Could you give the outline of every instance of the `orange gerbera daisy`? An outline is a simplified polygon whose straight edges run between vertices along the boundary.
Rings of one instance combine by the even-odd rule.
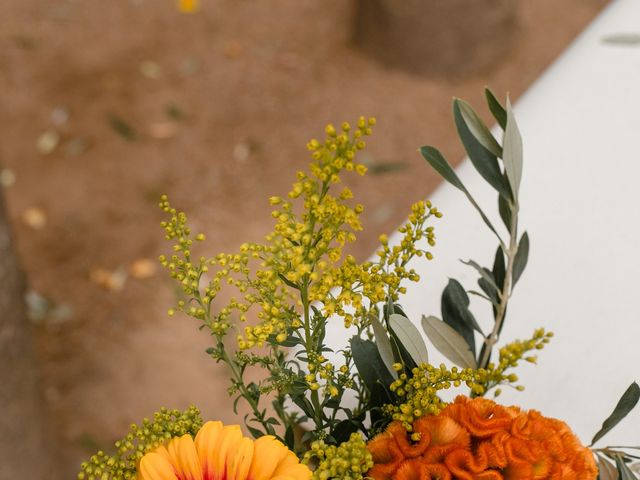
[[[367,474],[375,480],[421,480],[435,478],[442,480],[595,480],[598,473],[592,454],[579,441],[564,422],[544,417],[537,411],[522,412],[518,407],[505,407],[483,398],[470,399],[461,395],[438,415],[420,418],[412,425],[419,438],[418,442],[412,442],[407,431],[400,422],[394,422],[382,433],[372,439],[368,445],[374,461],[374,466]]]
[[[166,446],[162,446],[147,454],[141,459],[138,470],[139,480],[309,480],[312,472],[304,465],[300,463],[296,455],[283,444],[271,436],[264,436],[254,441],[243,436],[239,426],[225,426],[220,422],[207,422],[199,431],[194,439],[188,434],[171,440]]]

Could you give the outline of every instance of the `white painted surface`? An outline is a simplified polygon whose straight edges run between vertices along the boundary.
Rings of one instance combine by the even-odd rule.
[[[521,228],[528,230],[531,240],[530,262],[514,293],[500,343],[529,336],[540,325],[556,333],[552,343],[540,353],[538,367],[524,363],[518,374],[527,388],[525,392],[505,391],[499,401],[540,410],[546,415],[564,419],[587,444],[629,383],[640,378],[640,253],[640,133],[640,47],[604,44],[602,37],[618,33],[640,32],[640,0],[618,0],[608,7],[518,102],[514,109],[524,142],[525,165],[521,194]],[[440,316],[440,295],[450,276],[457,279],[468,289],[477,289],[475,271],[457,260],[471,258],[491,267],[497,242],[459,191],[444,183],[430,198],[445,215],[436,224],[437,245],[433,262],[420,261],[412,265],[422,276],[420,285],[411,285],[401,304],[416,323],[423,313]],[[486,211],[496,211],[496,195],[483,181],[467,159],[456,172]],[[605,444],[637,444],[640,440],[640,406],[600,443]],[[489,304],[473,297],[472,309],[487,331],[493,323]],[[439,364],[442,357],[430,348],[431,363]],[[334,339],[344,338],[344,332],[337,329],[330,332]],[[494,225],[502,225],[496,214]]]

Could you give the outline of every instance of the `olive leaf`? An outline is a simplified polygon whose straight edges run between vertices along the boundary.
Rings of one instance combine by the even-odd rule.
[[[527,232],[524,232],[520,240],[518,245],[518,249],[516,255],[514,259],[513,272],[513,285],[515,285],[521,276],[527,264],[529,252],[529,238]]]
[[[523,164],[523,147],[522,140],[511,106],[509,99],[507,97],[507,121],[503,143],[503,161],[508,179],[515,199],[517,200],[522,176]]]
[[[359,374],[369,391],[372,391],[377,383],[381,383],[386,388],[395,380],[390,374],[381,357],[375,343],[369,340],[364,340],[359,337],[355,336],[350,339],[350,344],[354,362]],[[309,413],[305,411],[310,417]]]
[[[408,318],[398,314],[392,314],[389,318],[389,325],[401,343],[408,352],[417,365],[424,363],[428,363],[428,355],[427,348],[419,331]]]
[[[475,351],[474,329],[482,333],[481,329],[472,313],[468,308],[470,303],[468,295],[460,283],[454,279],[450,279],[442,294],[441,303],[441,309],[443,321],[457,331],[465,340],[472,352]]]
[[[633,382],[627,389],[621,397],[613,411],[603,423],[601,428],[594,436],[592,440],[591,445],[595,444],[596,442],[612,429],[633,409],[640,399],[640,388],[636,382]]]
[[[474,167],[483,178],[505,198],[509,198],[511,194],[510,188],[508,184],[505,180],[499,165],[496,155],[487,149],[474,135],[464,120],[461,110],[461,105],[458,99],[455,99],[453,109],[454,119],[459,136],[470,160]],[[487,130],[488,136],[492,135]],[[469,110],[472,107],[468,106]]]
[[[394,378],[397,378],[397,372],[393,369],[394,357],[392,346],[386,330],[380,321],[374,315],[369,317],[374,334],[379,353],[385,365]]]
[[[615,455],[615,460],[619,475],[618,479],[623,480],[637,480],[637,478],[624,461],[623,455]]]
[[[501,237],[491,222],[459,178],[449,163],[436,148],[429,146],[424,146],[419,149],[421,154],[430,165],[448,182],[463,192],[474,207],[478,212],[484,222],[502,243]]]
[[[609,461],[605,457],[598,455],[598,460],[599,480],[618,480],[618,471],[616,467]]]
[[[506,126],[507,122],[507,114],[504,108],[489,88],[485,88],[485,95],[489,109],[500,126],[504,130]]]
[[[432,343],[445,357],[458,366],[465,368],[478,368],[474,357],[474,353],[470,350],[469,346],[463,337],[451,327],[436,317],[432,316],[422,316],[422,326],[427,336]]]
[[[457,106],[458,111],[470,132],[483,147],[497,157],[501,157],[502,153],[502,149],[487,127],[474,110],[470,104],[459,98],[454,98],[454,111]]]

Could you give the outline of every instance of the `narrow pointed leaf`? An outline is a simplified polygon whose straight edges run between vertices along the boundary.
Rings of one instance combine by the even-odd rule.
[[[640,388],[636,382],[633,382],[627,389],[621,397],[613,411],[603,423],[601,428],[594,436],[592,440],[591,445],[595,444],[596,442],[612,429],[634,408],[640,398]]]
[[[447,181],[457,188],[466,193],[468,192],[465,187],[451,166],[441,153],[436,148],[429,146],[424,146],[420,148],[420,153],[435,170]]]
[[[389,324],[391,328],[418,366],[423,363],[428,363],[428,354],[426,346],[422,337],[419,331],[408,318],[398,314],[392,314],[389,319]]]
[[[501,157],[502,153],[502,149],[487,127],[474,110],[470,104],[461,99],[454,99],[454,104],[457,104],[460,113],[469,131],[484,148],[497,157]]]
[[[521,276],[527,264],[529,252],[529,244],[530,246],[529,238],[527,232],[524,232],[519,242],[518,246],[518,250],[515,257],[514,261],[513,272],[513,285],[515,285]]]
[[[464,338],[472,352],[475,352],[475,346],[474,329],[481,332],[481,330],[469,308],[469,297],[461,284],[454,279],[450,279],[448,284],[443,292],[441,302],[441,309],[443,321],[454,329]]]
[[[605,457],[598,455],[598,460],[599,480],[618,480],[618,471],[616,467],[609,461]]]
[[[619,476],[617,477],[621,480],[637,480],[636,475],[630,469],[624,461],[623,457],[620,455],[616,455],[615,460],[618,471]]]
[[[496,155],[486,148],[475,136],[465,121],[464,115],[461,111],[465,104],[468,111],[474,112],[470,106],[458,99],[455,99],[453,108],[455,124],[460,138],[470,160],[476,169],[484,179],[504,197],[509,198],[511,194],[510,188],[504,180],[502,172],[498,163]],[[487,135],[491,135],[487,129]],[[481,122],[479,118],[477,122]]]
[[[507,114],[505,109],[497,99],[493,93],[489,88],[485,88],[485,95],[489,108],[497,122],[504,131],[507,123]]]
[[[501,290],[496,283],[495,279],[491,271],[486,268],[482,267],[476,262],[472,260],[468,260],[466,261],[460,260],[463,264],[468,265],[472,267],[478,271],[483,279],[494,289],[497,294],[500,294]]]
[[[463,192],[467,197],[470,202],[478,212],[484,222],[502,243],[502,239],[493,225],[486,215],[482,210],[479,205],[471,195],[450,165],[438,150],[430,146],[424,146],[420,148],[421,154],[427,161],[444,179]]]
[[[508,201],[501,195],[499,195],[498,200],[498,207],[500,216],[507,230],[511,230],[512,214],[512,210],[510,205]]]
[[[350,344],[353,356],[353,359],[359,374],[367,388],[371,391],[377,383],[381,383],[386,389],[395,380],[388,371],[381,358],[375,343],[368,340],[364,340],[359,337],[355,336],[350,339]]]
[[[514,116],[511,107],[509,100],[507,98],[507,123],[504,136],[503,147],[503,161],[511,189],[515,198],[517,199],[522,176],[523,164],[523,148],[522,139]]]
[[[499,245],[498,247],[495,256],[492,272],[497,286],[501,289],[503,288],[506,273],[506,269],[503,250]]]
[[[392,346],[385,328],[376,317],[371,316],[370,321],[374,334],[379,353],[385,365],[393,377],[397,379],[397,372],[393,369],[394,357]]]
[[[422,326],[427,336],[434,346],[448,359],[455,364],[463,368],[476,368],[476,362],[473,354],[464,338],[458,332],[438,318],[433,316],[422,316]]]

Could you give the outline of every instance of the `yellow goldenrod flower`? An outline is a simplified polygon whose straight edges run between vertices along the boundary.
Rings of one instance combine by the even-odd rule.
[[[138,472],[140,480],[217,480],[223,478],[229,480],[268,480],[272,479],[307,480],[311,477],[311,472],[305,465],[301,464],[295,454],[272,436],[264,436],[254,441],[243,436],[239,425],[225,426],[219,421],[206,423],[199,431],[194,439],[188,434],[172,439],[166,446],[162,446],[147,454],[141,459]]]
[[[192,13],[198,10],[199,6],[199,0],[178,0],[178,10],[183,13]]]

